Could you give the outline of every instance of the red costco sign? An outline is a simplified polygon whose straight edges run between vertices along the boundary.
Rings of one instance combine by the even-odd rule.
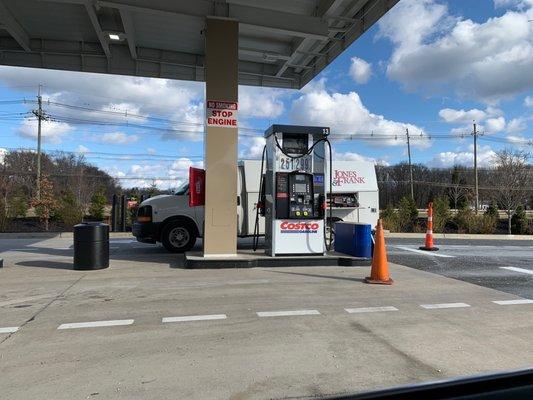
[[[319,223],[313,223],[297,222],[293,223],[288,221],[283,221],[280,226],[281,229],[281,233],[316,233],[319,228]]]
[[[237,128],[237,118],[238,102],[233,102],[223,101],[207,100],[206,109],[206,122],[207,126],[216,127]]]

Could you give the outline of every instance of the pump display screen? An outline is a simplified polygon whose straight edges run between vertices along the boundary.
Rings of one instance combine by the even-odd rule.
[[[307,185],[304,183],[295,183],[294,186],[294,191],[298,193],[303,193],[307,192]]]
[[[283,133],[283,137],[282,146],[284,152],[288,154],[293,154],[302,155],[308,152],[308,134]]]

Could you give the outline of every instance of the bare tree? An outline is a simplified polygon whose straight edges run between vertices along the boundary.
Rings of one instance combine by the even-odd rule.
[[[523,205],[526,201],[528,193],[532,184],[533,177],[531,175],[531,171],[527,163],[530,154],[523,151],[516,151],[509,149],[505,149],[498,152],[494,159],[495,167],[491,174],[491,197],[496,201],[498,205],[504,209],[508,217],[508,234],[511,234],[511,219],[519,205]]]
[[[452,171],[451,182],[448,188],[449,197],[453,201],[454,209],[458,209],[460,204],[462,204],[466,202],[468,198],[469,190],[465,187],[467,183],[465,176],[465,170],[459,166],[454,166]]]

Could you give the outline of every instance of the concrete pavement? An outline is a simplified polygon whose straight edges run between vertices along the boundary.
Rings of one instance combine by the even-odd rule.
[[[156,247],[129,242],[125,239],[112,241],[112,265],[107,271],[71,271],[71,251],[65,238],[34,242],[20,242],[3,254],[7,265],[0,273],[0,328],[18,327],[16,332],[0,334],[0,388],[4,399],[49,398],[57,399],[226,398],[305,398],[322,395],[344,393],[453,376],[524,367],[533,364],[533,305],[520,297],[442,276],[397,265],[390,265],[395,284],[391,287],[367,285],[361,282],[369,268],[331,267],[229,270],[183,270],[172,261],[175,257]],[[57,329],[64,324],[78,324],[75,329]],[[499,304],[494,301],[510,301],[518,304]]]

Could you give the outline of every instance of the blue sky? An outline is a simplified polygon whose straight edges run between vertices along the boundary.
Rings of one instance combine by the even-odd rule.
[[[533,133],[533,0],[402,0],[381,21],[369,30],[301,91],[261,88],[241,87],[239,93],[240,155],[244,158],[259,158],[262,147],[261,132],[272,123],[291,123],[330,126],[337,135],[349,135],[356,140],[334,140],[335,158],[352,160],[369,159],[379,163],[392,164],[406,160],[405,128],[413,137],[413,161],[431,166],[445,167],[457,164],[470,165],[472,158],[472,121],[476,121],[481,132],[478,153],[481,166],[490,166],[493,153],[502,147],[511,146],[531,151]],[[69,151],[83,153],[88,160],[118,177],[140,177],[122,182],[126,185],[149,185],[154,177],[172,177],[176,181],[155,181],[161,187],[175,187],[186,175],[189,165],[201,165],[202,147],[204,87],[202,83],[0,67],[0,149],[36,148],[36,123],[27,113],[36,106],[32,103],[5,104],[1,101],[25,99],[34,102],[39,82],[43,85],[44,110],[53,118],[43,128],[45,151]],[[371,134],[375,137],[371,140],[356,139]]]

